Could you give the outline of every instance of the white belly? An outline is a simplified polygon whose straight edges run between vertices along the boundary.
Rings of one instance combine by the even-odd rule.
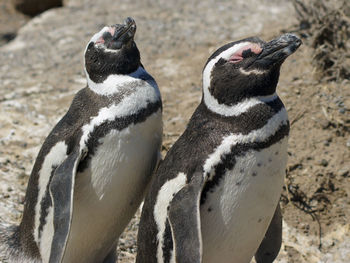
[[[121,131],[113,130],[100,141],[100,145],[92,158],[90,166],[82,173],[78,174],[75,185],[72,226],[65,255],[65,262],[101,262],[109,251],[117,244],[117,239],[128,223],[143,199],[144,193],[159,156],[162,134],[162,124],[160,109],[144,122],[129,126]]]
[[[223,263],[249,263],[259,246],[264,236],[273,215],[279,199],[283,184],[287,157],[287,137],[278,143],[260,151],[249,151],[243,156],[236,159],[236,163],[233,170],[227,172],[215,188],[213,193],[208,192],[205,203],[200,207],[203,244],[203,262],[206,263],[218,262]]]

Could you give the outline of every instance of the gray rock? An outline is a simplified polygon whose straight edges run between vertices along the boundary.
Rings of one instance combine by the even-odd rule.
[[[56,7],[60,7],[63,5],[62,0],[12,0],[12,3],[16,9],[24,14],[31,16],[34,16],[39,14],[51,8]]]

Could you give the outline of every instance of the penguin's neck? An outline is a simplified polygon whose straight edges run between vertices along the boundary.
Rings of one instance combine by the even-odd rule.
[[[88,73],[86,71],[87,83],[88,87],[94,92],[100,95],[109,96],[113,95],[117,93],[122,89],[128,86],[137,86],[141,82],[145,81],[153,86],[155,82],[154,80],[147,72],[144,68],[140,66],[137,70],[131,73],[126,75],[120,74],[112,74],[107,77],[102,83],[97,83],[91,80]]]
[[[275,93],[265,96],[255,96],[243,99],[232,105],[228,105],[221,103],[219,103],[217,99],[211,94],[208,87],[203,86],[203,101],[207,108],[211,111],[220,115],[227,116],[225,117],[237,116],[245,112],[250,108],[258,104],[262,103],[266,103],[274,100],[278,98],[278,96],[275,91]]]

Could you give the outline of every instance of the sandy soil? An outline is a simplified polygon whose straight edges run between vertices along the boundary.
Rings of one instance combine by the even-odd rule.
[[[0,5],[0,36],[9,33],[19,36],[8,44],[5,36],[0,43],[0,138],[0,220],[17,224],[21,216],[26,185],[34,161],[42,142],[56,122],[65,112],[74,94],[85,85],[82,64],[82,54],[84,46],[92,34],[104,24],[116,23],[128,15],[135,17],[138,24],[137,42],[146,68],[156,79],[162,92],[164,108],[164,133],[163,156],[179,136],[201,98],[201,70],[210,53],[226,42],[255,34],[267,40],[285,31],[293,30],[296,22],[293,16],[293,9],[287,1],[237,1],[233,4],[223,1],[213,4],[208,1],[199,1],[195,3],[180,1],[176,4],[169,1],[145,1],[133,4],[121,0],[116,7],[111,0],[100,1],[98,5],[92,1],[75,0],[69,1],[66,7],[48,11],[25,24],[28,18],[17,13],[1,0]],[[278,91],[287,108],[291,122],[287,175],[281,201],[284,217],[284,242],[277,262],[348,262],[350,258],[350,202],[348,196],[350,192],[350,82],[327,83],[317,79],[311,63],[312,51],[306,42],[283,66]],[[135,257],[138,213],[126,230],[119,243],[119,262],[132,262]]]

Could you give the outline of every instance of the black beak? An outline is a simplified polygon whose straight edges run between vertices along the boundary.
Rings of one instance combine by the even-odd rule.
[[[123,25],[115,25],[116,29],[114,34],[113,36],[113,40],[118,40],[123,42],[127,42],[131,39],[133,39],[136,31],[136,24],[133,18],[129,17],[127,18],[126,18]]]
[[[281,64],[288,56],[292,54],[298,49],[302,42],[298,37],[293,34],[287,33],[269,42],[262,45],[263,50],[257,58],[257,61],[261,66],[266,67],[277,64]]]
[[[112,27],[115,27],[115,32],[112,37],[106,44],[107,47],[111,49],[120,49],[122,46],[127,44],[131,42],[134,38],[134,36],[136,32],[136,24],[133,18],[129,17],[127,17],[124,22],[124,24],[117,24]]]

